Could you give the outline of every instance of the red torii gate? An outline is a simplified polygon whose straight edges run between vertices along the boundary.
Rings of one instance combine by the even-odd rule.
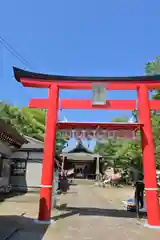
[[[158,191],[156,177],[156,169],[154,151],[154,146],[152,134],[152,129],[150,115],[150,109],[155,110],[160,110],[160,100],[149,100],[148,95],[148,90],[156,89],[160,89],[160,76],[149,76],[127,77],[75,77],[51,75],[28,72],[14,67],[14,74],[17,81],[22,83],[24,87],[48,88],[48,99],[31,99],[29,106],[33,108],[44,108],[48,109],[46,121],[46,132],[44,142],[44,155],[42,173],[40,193],[39,216],[39,221],[50,221],[51,213],[52,189],[54,166],[56,132],[57,124],[59,128],[64,127],[59,123],[57,123],[57,114],[59,106],[59,89],[71,89],[92,90],[92,82],[106,83],[106,90],[136,90],[138,94],[138,108],[139,124],[132,124],[128,123],[128,129],[136,129],[137,127],[141,128],[142,149],[143,155],[144,179],[145,184],[148,222],[148,226],[156,228],[160,228],[160,212],[158,196]],[[83,100],[61,99],[61,107],[65,109],[90,109],[123,110],[136,110],[136,100],[107,100],[105,105],[93,106],[91,100]],[[120,127],[116,122],[116,126],[122,129],[124,128],[122,123]],[[106,123],[106,128],[110,128],[109,124]],[[101,127],[101,122],[97,124]],[[87,126],[84,122],[83,127]],[[79,127],[83,125],[79,123]],[[89,126],[93,126],[92,122]]]

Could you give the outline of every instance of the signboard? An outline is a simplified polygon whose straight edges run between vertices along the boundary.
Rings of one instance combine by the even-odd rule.
[[[136,132],[132,130],[120,130],[102,129],[100,128],[95,130],[91,129],[75,129],[61,130],[61,136],[65,139],[69,139],[74,138],[78,140],[78,139],[87,140],[91,140],[95,139],[99,141],[102,141],[108,139],[136,139]]]
[[[106,103],[106,83],[93,82],[92,85],[92,94],[93,92],[92,103],[94,105],[105,105]]]
[[[24,176],[26,172],[26,161],[22,160],[18,160],[14,159],[16,160],[12,160],[11,169],[11,175],[14,176]]]

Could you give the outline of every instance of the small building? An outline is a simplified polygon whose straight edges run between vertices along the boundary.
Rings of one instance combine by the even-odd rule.
[[[31,137],[27,136],[24,137],[27,141],[17,152],[13,153],[11,157],[12,159],[12,167],[11,180],[12,190],[15,191],[39,191],[40,186],[41,182],[42,164],[43,156],[44,143]],[[57,171],[61,166],[60,167],[61,158],[56,153],[55,160],[55,170]]]
[[[3,193],[9,192],[11,189],[10,185],[11,165],[11,156],[12,154],[20,149],[22,145],[27,143],[27,140],[20,134],[17,131],[14,127],[4,121],[5,120],[0,119],[0,192]]]
[[[96,154],[92,151],[84,146],[84,145],[80,139],[77,143],[76,147],[68,151],[66,151],[62,152],[61,156],[63,160],[61,160],[65,163],[62,163],[64,170],[74,169],[74,173],[75,177],[80,178],[84,178],[95,179],[97,175],[99,178],[99,175],[102,171],[102,166],[101,161],[102,157],[100,155]]]

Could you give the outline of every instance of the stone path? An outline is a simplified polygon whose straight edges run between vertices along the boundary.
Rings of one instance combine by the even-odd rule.
[[[59,209],[53,211],[53,215],[56,222],[51,224],[50,226],[44,225],[38,225],[33,222],[32,218],[36,218],[38,207],[38,194],[29,195],[17,197],[5,202],[0,205],[0,210],[1,214],[0,219],[0,231],[2,224],[6,220],[4,227],[9,227],[13,224],[17,223],[17,231],[8,239],[15,240],[24,239],[37,240],[43,239],[46,240],[50,240],[54,239],[59,240],[74,240],[72,239],[81,240],[90,239],[95,240],[99,239],[104,240],[115,240],[119,239],[128,240],[159,240],[160,236],[160,231],[148,229],[143,226],[145,220],[137,220],[134,214],[126,213],[121,205],[121,201],[132,195],[132,189],[105,189],[89,185],[76,185],[78,186],[73,186],[68,194],[60,196]],[[24,217],[20,216],[24,213]],[[8,226],[6,225],[8,220]],[[1,240],[6,238],[0,238]]]
[[[70,239],[70,240],[74,239],[78,240],[87,239],[91,239],[95,240],[99,239],[106,240],[106,239],[113,240],[117,239],[130,240],[151,240],[158,240],[160,237],[160,231],[147,229],[143,225],[145,220],[138,220],[135,218],[135,214],[131,214],[126,212],[121,205],[121,201],[124,197],[131,196],[133,189],[128,192],[124,189],[106,189],[100,188],[93,186],[76,186],[71,189],[72,193],[70,193],[62,197],[61,202],[65,206],[66,202],[66,206],[59,217],[57,217],[57,222],[54,229],[56,240]],[[46,234],[49,238],[44,239],[50,239],[54,235],[50,235],[48,230],[48,235]],[[112,200],[112,196],[115,198]]]

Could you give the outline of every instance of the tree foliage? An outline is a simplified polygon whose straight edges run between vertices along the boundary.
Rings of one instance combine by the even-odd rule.
[[[128,120],[129,120],[127,116],[123,115],[123,116],[113,118],[112,121],[113,122],[128,122]]]
[[[102,155],[107,166],[113,167],[114,169],[119,168],[125,169],[130,167],[131,164],[134,160],[134,162],[141,171],[142,167],[142,160],[141,162],[142,156],[140,144],[140,135],[141,134],[137,133],[137,140],[131,140],[123,139],[125,140],[119,139],[109,139],[102,143],[97,143],[94,149],[94,151],[100,153],[98,154]],[[120,122],[124,122],[124,119],[128,119],[127,117],[121,116],[123,117],[115,118],[114,117],[113,122]]]
[[[44,141],[45,125],[46,113],[44,110],[38,109],[33,109],[26,107],[21,108],[21,109],[16,106],[10,105],[6,103],[2,102],[1,101],[0,108],[0,113],[1,119],[2,119],[6,122],[14,126],[18,131],[24,135],[26,135],[38,139],[36,140]],[[57,131],[56,145],[56,149],[59,153],[63,148],[65,143],[65,141],[61,136],[59,132]]]
[[[160,75],[160,57],[154,57],[156,58],[152,61],[149,61],[145,66],[145,71],[146,75]]]
[[[148,75],[160,75],[160,57],[155,57],[155,59],[154,60],[147,63],[145,67],[145,73]],[[152,98],[156,100],[157,98],[157,100],[160,99],[160,90],[156,90],[154,94],[153,93]]]

